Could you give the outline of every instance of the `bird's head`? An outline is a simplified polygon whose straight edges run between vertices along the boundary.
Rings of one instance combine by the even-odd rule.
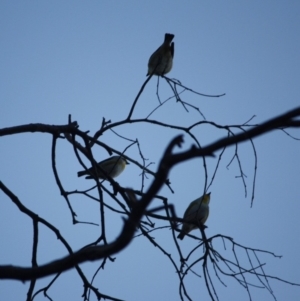
[[[210,198],[211,192],[210,192],[206,194],[205,194],[203,198],[203,203],[205,204],[209,204],[210,200]]]
[[[125,165],[129,165],[130,164],[128,160],[125,160],[127,159],[122,156],[121,158],[122,158],[123,163],[125,163]]]

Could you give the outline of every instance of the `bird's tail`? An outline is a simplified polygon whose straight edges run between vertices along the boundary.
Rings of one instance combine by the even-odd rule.
[[[183,231],[181,232],[180,233],[177,237],[178,238],[182,240],[183,240],[183,239],[185,235],[185,233]]]
[[[78,177],[80,177],[86,175],[86,171],[80,171],[77,173]]]

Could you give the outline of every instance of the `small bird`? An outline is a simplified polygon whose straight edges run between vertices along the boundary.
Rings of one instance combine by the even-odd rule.
[[[174,36],[173,34],[166,33],[165,38],[163,43],[151,56],[148,63],[148,71],[147,76],[151,74],[152,74],[153,70],[155,75],[163,75],[169,72],[172,68],[174,52],[174,42],[171,43],[172,39],[173,41]]]
[[[104,179],[106,178],[106,174],[113,178],[117,177],[125,168],[129,163],[121,156],[113,156],[109,158],[98,163],[99,168],[97,170],[97,174],[100,179]],[[83,170],[78,172],[78,177],[82,176],[87,175],[86,179],[92,179],[96,177],[93,167],[92,167],[87,170]]]
[[[207,219],[209,214],[209,210],[210,194],[212,193],[208,193],[190,203],[189,207],[186,210],[183,218],[189,221],[198,222],[200,226],[203,226]],[[199,228],[195,225],[187,223],[183,223],[182,228],[179,235],[177,237],[182,240],[186,234],[193,230]]]

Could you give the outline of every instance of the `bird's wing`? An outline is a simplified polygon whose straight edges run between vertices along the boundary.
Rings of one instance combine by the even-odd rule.
[[[174,56],[174,42],[172,42],[170,48],[172,59]]]
[[[98,165],[107,164],[109,162],[113,161],[114,163],[113,159],[117,156],[114,156],[110,157],[106,159],[99,162],[98,161]]]
[[[201,198],[199,198],[197,199],[190,203],[190,204],[186,210],[184,214],[184,218],[187,218],[196,211],[199,207],[201,203]]]
[[[208,205],[205,211],[205,214],[201,221],[201,222],[203,225],[206,221],[209,215],[209,208]]]

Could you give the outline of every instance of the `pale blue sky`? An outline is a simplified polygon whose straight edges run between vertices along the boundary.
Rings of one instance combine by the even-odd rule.
[[[79,124],[81,130],[94,132],[98,130],[104,117],[114,122],[125,118],[139,89],[146,78],[148,57],[162,43],[165,32],[175,33],[175,55],[173,68],[169,75],[195,90],[207,94],[227,94],[221,98],[205,98],[186,93],[182,99],[200,108],[206,119],[222,125],[241,124],[256,114],[255,124],[299,106],[300,84],[300,1],[267,1],[179,2],[169,1],[137,1],[1,1],[0,6],[0,102],[0,128],[30,123],[67,124],[69,113]],[[227,170],[227,165],[234,154],[234,148],[227,149],[212,187],[211,212],[208,220],[207,236],[221,234],[233,237],[235,241],[250,247],[269,250],[284,257],[280,259],[262,256],[266,273],[300,284],[299,228],[300,196],[299,176],[300,164],[300,143],[277,131],[254,140],[258,158],[257,178],[254,205],[250,209],[254,159],[250,143],[243,143],[239,148],[244,171],[247,176],[248,194],[246,198],[235,160]],[[57,188],[51,168],[51,135],[42,134],[23,134],[1,138],[0,178],[20,199],[29,208],[59,228],[74,250],[96,239],[99,234],[99,227],[72,224],[70,213]],[[140,236],[99,274],[93,283],[101,292],[125,300],[178,300],[178,279],[172,266],[165,256]],[[0,251],[0,264],[31,265],[32,222],[19,211],[4,194],[0,192],[0,236],[2,240]],[[173,169],[170,178],[175,194],[164,188],[161,192],[175,207],[177,215],[182,216],[187,204],[203,193],[204,177],[202,161],[194,159]],[[155,171],[161,155],[167,144],[178,132],[139,124],[117,128],[118,133],[132,139],[138,138],[144,155],[156,164],[150,167]],[[77,177],[77,171],[81,168],[74,155],[71,145],[62,140],[58,142],[57,167],[66,190],[89,188],[91,183]],[[81,300],[82,284],[75,271],[64,273],[49,291],[52,300]],[[164,122],[187,126],[201,119],[200,115],[191,109],[188,114],[172,99],[151,117]],[[38,262],[42,264],[65,255],[66,251],[50,231],[41,226]],[[144,118],[157,106],[156,89],[156,78],[152,78],[136,107],[133,118]],[[99,223],[98,204],[77,196],[70,199],[80,220]],[[223,278],[226,289],[214,279],[220,300],[249,300],[246,291],[230,279]],[[28,284],[14,281],[0,281],[0,297],[9,300],[25,300]],[[286,285],[276,281],[269,281],[278,300],[300,300],[300,287]],[[208,300],[204,280],[188,274],[187,287],[193,300]],[[117,180],[122,186],[140,189],[140,169],[131,164]],[[196,128],[193,132],[204,145],[226,135],[224,131],[205,126]],[[179,259],[169,230],[152,232],[158,241],[172,256],[178,264]],[[120,216],[107,212],[108,240],[112,241],[119,234],[122,224]],[[128,144],[108,132],[101,140],[122,151]],[[253,300],[274,300],[266,290],[251,288]],[[185,255],[195,246],[196,242],[186,237],[180,244]],[[93,262],[81,266],[89,278],[100,264]],[[163,99],[171,95],[168,86],[162,80],[160,93]],[[95,159],[103,160],[108,154],[99,148],[94,150]],[[207,164],[210,181],[216,161],[210,159]],[[140,161],[137,148],[131,148],[126,154]],[[36,290],[50,282],[50,277],[37,282]],[[193,143],[186,135],[184,149]],[[299,130],[290,130],[291,134],[300,138]],[[201,274],[201,264],[194,269]],[[46,300],[41,294],[35,300]],[[221,243],[217,250],[224,252]],[[150,176],[146,188],[152,182]],[[161,204],[156,200],[152,206]]]

